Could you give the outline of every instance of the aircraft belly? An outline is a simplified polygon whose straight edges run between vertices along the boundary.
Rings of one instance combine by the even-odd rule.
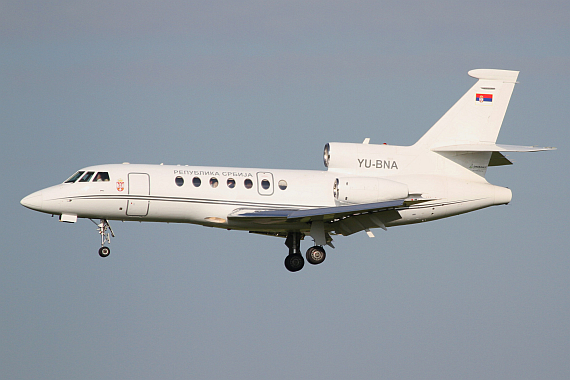
[[[402,218],[385,222],[386,226],[392,226],[419,223],[453,216],[495,205],[500,203],[495,201],[497,189],[504,189],[485,182],[474,182],[451,178],[425,177],[416,177],[415,180],[410,181],[410,189],[434,200],[429,202],[416,204],[408,208],[399,209],[398,211]]]
[[[454,200],[446,199],[444,203],[428,205],[422,205],[422,207],[415,207],[398,211],[401,216],[401,219],[396,220],[385,223],[387,227],[425,222],[454,216],[484,208],[494,205],[493,198],[481,198],[479,199],[470,199],[472,200],[460,199]]]
[[[64,212],[71,212],[78,215],[81,218],[95,218],[116,219],[120,219],[124,217],[127,209],[127,200],[123,199],[86,199],[79,198],[75,199],[71,199],[67,202],[68,206]]]
[[[132,216],[143,217],[148,215],[150,201],[146,200],[130,199],[128,201],[127,208],[127,212],[126,212],[128,216]]]
[[[220,206],[214,206],[206,204],[195,203],[180,201],[156,200],[150,200],[149,211],[145,219],[151,219],[154,221],[165,221],[183,223],[190,223],[203,224],[208,217],[214,218],[223,219],[225,215],[223,209],[220,209]]]

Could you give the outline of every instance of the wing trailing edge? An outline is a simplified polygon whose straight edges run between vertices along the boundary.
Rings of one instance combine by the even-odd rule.
[[[363,213],[377,212],[405,205],[406,200],[402,199],[381,202],[330,207],[324,207],[305,209],[245,209],[241,208],[235,210],[227,216],[229,220],[237,220],[258,222],[263,224],[267,223],[290,222],[306,222],[318,220],[330,220],[343,218]]]

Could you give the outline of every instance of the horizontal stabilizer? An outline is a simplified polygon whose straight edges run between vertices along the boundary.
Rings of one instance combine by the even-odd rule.
[[[380,211],[404,205],[404,199],[381,202],[343,206],[315,208],[307,209],[275,209],[269,210],[235,209],[227,218],[231,220],[245,220],[256,221],[260,223],[274,223],[286,221],[299,221],[306,218],[303,222],[307,222],[313,220],[336,219],[363,213]]]
[[[468,75],[477,79],[486,80],[491,80],[507,82],[516,82],[519,72],[517,71],[506,70],[488,69],[475,69],[468,72]]]
[[[521,146],[512,145],[496,144],[480,143],[478,144],[464,144],[444,146],[430,149],[433,151],[438,152],[448,152],[452,151],[465,152],[530,152],[541,151],[554,150],[557,148],[551,147]]]

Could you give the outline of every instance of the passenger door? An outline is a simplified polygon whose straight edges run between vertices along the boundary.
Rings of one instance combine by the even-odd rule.
[[[150,178],[148,174],[144,173],[128,173],[128,181],[129,197],[126,214],[129,216],[144,216],[148,215],[149,203],[148,197],[150,193]]]

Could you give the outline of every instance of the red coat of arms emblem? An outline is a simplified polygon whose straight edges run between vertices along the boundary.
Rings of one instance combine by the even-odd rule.
[[[119,192],[122,192],[124,189],[124,181],[121,179],[119,179],[116,183],[116,187]]]

